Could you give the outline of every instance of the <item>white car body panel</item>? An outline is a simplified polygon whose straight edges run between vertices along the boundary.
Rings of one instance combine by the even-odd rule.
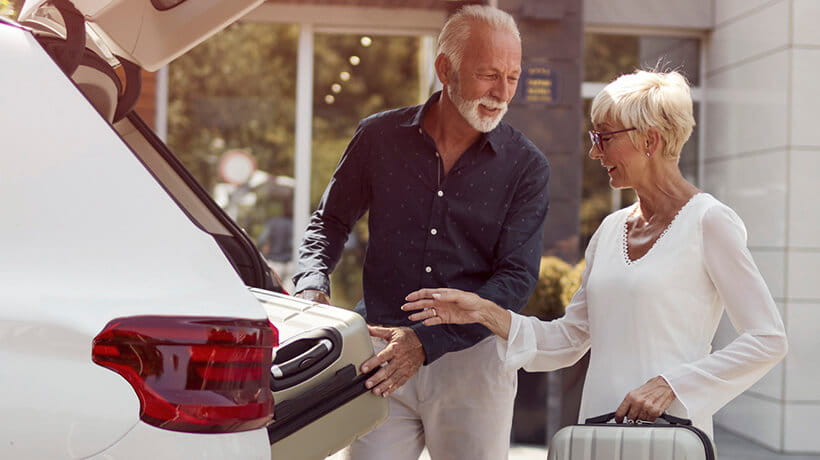
[[[180,452],[176,444],[181,436],[195,439],[219,453],[220,440],[244,439],[260,445],[242,447],[251,452],[269,452],[267,438],[259,434],[192,435],[151,428],[148,432],[138,417],[139,404],[133,389],[120,375],[91,362],[92,339],[115,317],[139,315],[171,315],[267,318],[264,312],[210,236],[197,229],[27,31],[0,24],[0,63],[15,72],[0,71],[0,125],[5,129],[0,152],[0,199],[4,216],[0,229],[0,368],[0,406],[4,410],[0,442],[0,458],[62,458],[83,457],[102,452],[124,436],[158,453],[144,458],[180,458],[194,455],[167,455],[161,452]]]
[[[97,455],[90,457],[94,460],[107,460],[130,459],[138,460],[171,459],[187,459],[220,460],[230,459],[245,460],[272,460],[268,443],[267,431],[263,429],[234,433],[214,435],[210,434],[180,433],[163,430],[140,422],[115,445]],[[294,459],[274,459],[278,460],[296,460]]]

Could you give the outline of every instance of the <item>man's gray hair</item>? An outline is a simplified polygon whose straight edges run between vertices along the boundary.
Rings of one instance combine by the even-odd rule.
[[[516,23],[511,15],[497,8],[484,5],[469,5],[461,8],[447,20],[438,38],[438,49],[437,54],[444,54],[450,61],[456,71],[460,67],[466,44],[470,38],[471,27],[476,23],[484,23],[495,29],[509,32],[520,42],[520,34]]]

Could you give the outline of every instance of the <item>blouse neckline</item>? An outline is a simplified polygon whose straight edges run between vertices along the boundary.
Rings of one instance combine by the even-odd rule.
[[[644,254],[636,259],[631,259],[629,255],[628,236],[628,219],[635,211],[639,205],[639,201],[637,201],[629,208],[629,212],[625,214],[625,217],[621,226],[621,246],[624,263],[628,266],[633,265],[647,258],[662,241],[673,227],[679,217],[690,205],[700,195],[704,195],[704,192],[697,192],[690,197],[686,203],[682,206],[678,210],[673,218]]]

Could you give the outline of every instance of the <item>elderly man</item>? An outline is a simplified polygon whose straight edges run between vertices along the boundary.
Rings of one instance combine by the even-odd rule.
[[[329,275],[339,258],[346,238],[355,222],[369,209],[369,241],[364,267],[364,299],[356,308],[368,321],[378,354],[362,365],[362,373],[382,366],[366,384],[375,394],[390,397],[390,414],[386,423],[352,444],[346,453],[356,459],[416,459],[426,444],[433,458],[472,459],[506,459],[517,382],[515,371],[504,370],[488,330],[480,325],[414,326],[400,308],[409,293],[423,287],[447,287],[473,291],[505,307],[518,311],[530,296],[538,277],[543,225],[548,207],[549,166],[543,154],[529,140],[501,120],[514,94],[521,71],[521,40],[514,20],[506,12],[487,6],[466,6],[450,18],[441,31],[435,69],[444,87],[423,105],[379,113],[362,121],[346,150],[309,225],[299,252],[299,267],[294,279],[298,296],[329,304]]]

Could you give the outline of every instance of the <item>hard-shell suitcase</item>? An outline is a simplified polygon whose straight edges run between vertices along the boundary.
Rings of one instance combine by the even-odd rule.
[[[279,331],[280,345],[276,348],[271,373],[271,387],[274,399],[274,421],[267,427],[271,445],[271,458],[275,460],[304,460],[323,459],[373,429],[387,417],[387,399],[375,396],[363,386],[368,375],[360,373],[360,365],[374,354],[366,323],[361,316],[351,311],[265,291],[253,290],[267,312],[270,320]]]
[[[614,412],[588,419],[586,423],[564,427],[555,434],[548,446],[548,460],[708,460],[716,460],[713,443],[703,431],[691,425],[691,421],[665,414],[661,417],[669,423],[630,423],[624,424],[606,423],[615,417]]]

